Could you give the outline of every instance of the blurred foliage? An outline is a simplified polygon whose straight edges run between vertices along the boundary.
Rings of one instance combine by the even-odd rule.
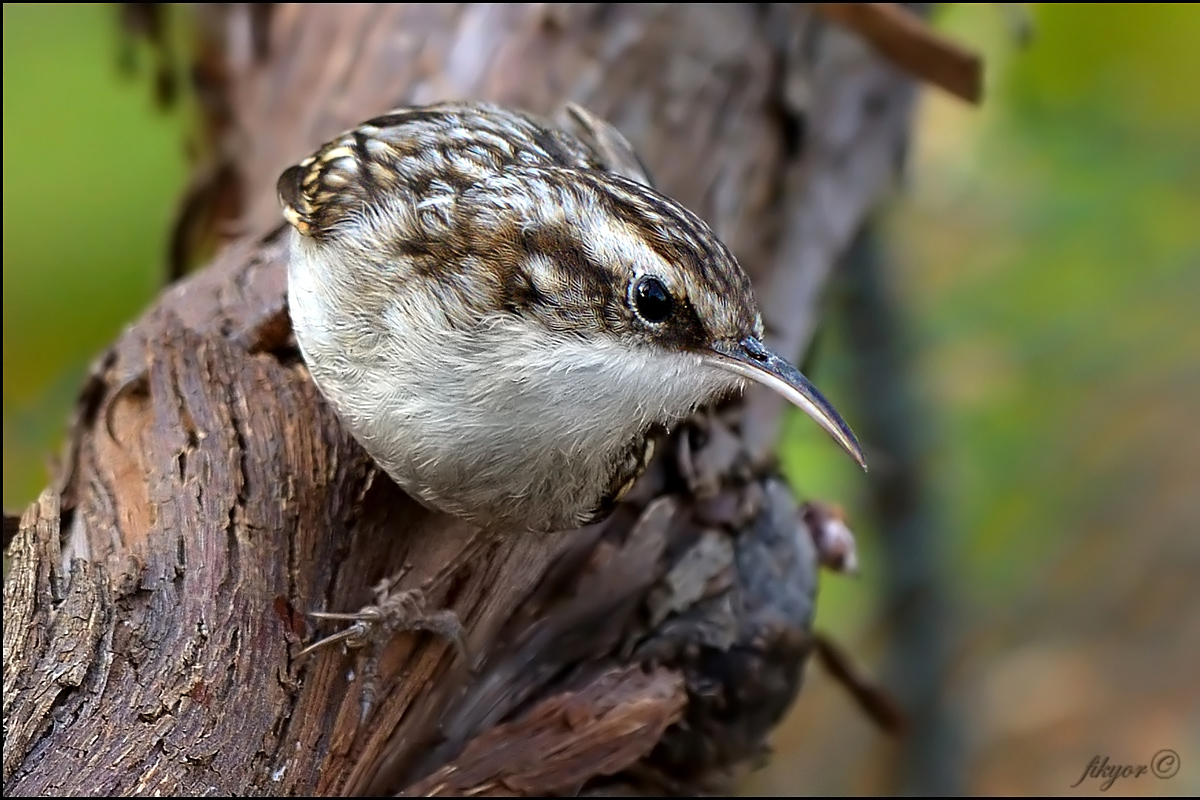
[[[989,91],[983,109],[968,108],[932,91],[924,93],[905,189],[887,217],[895,284],[920,354],[920,380],[934,423],[929,464],[946,536],[957,627],[953,685],[946,688],[964,724],[970,792],[1100,792],[1098,783],[1069,788],[1096,753],[1122,763],[1143,763],[1160,747],[1179,751],[1183,768],[1170,784],[1148,778],[1117,783],[1124,793],[1200,792],[1200,592],[1200,479],[1200,93],[1195,92],[1200,6],[1185,4],[1048,4],[1033,6],[1034,41],[1020,49],[996,4],[944,8],[937,23],[945,33],[987,55]],[[149,81],[120,79],[114,14],[106,7],[4,6],[4,504],[20,508],[41,489],[86,365],[152,299],[159,281],[169,223],[185,177],[182,122],[153,111]],[[753,779],[751,788],[767,792],[888,791],[891,744],[873,730],[816,669],[775,745],[787,754]],[[806,418],[789,418],[781,457],[803,493],[843,503],[859,536],[862,580],[825,580],[819,623],[880,672],[888,612],[878,603],[880,556],[870,521],[854,517],[864,483],[852,464]],[[837,404],[845,406],[845,346],[833,331],[823,337],[815,378]]]
[[[930,90],[924,94],[904,192],[887,219],[896,287],[921,355],[921,379],[936,426],[930,466],[947,531],[957,642],[949,697],[956,702],[968,748],[968,792],[1099,792],[1099,781],[1070,789],[1094,754],[1122,763],[1144,763],[1161,747],[1178,751],[1184,767],[1170,783],[1151,778],[1117,783],[1120,792],[1177,794],[1200,791],[1200,537],[1200,194],[1200,95],[1195,92],[1200,6],[1192,4],[1041,4],[1033,7],[1034,37],[1028,48],[1018,48],[997,6],[960,4],[943,9],[938,21],[944,33],[986,54],[989,88],[983,109],[972,109]],[[896,748],[872,733],[818,673],[776,743],[797,757],[778,760],[751,785],[757,792],[890,791],[887,757]],[[862,581],[826,580],[818,620],[881,673],[887,611],[876,603],[881,568],[869,519],[854,525],[864,552]],[[784,464],[804,487],[858,509],[863,482],[802,419],[794,419]],[[817,379],[837,402],[846,351],[835,335],[820,360]]]
[[[154,109],[146,75],[120,75],[116,12],[108,5],[3,5],[3,259],[3,500],[5,508],[23,508],[47,482],[47,461],[57,451],[71,407],[89,362],[150,302],[160,284],[169,227],[186,176],[181,122]]]

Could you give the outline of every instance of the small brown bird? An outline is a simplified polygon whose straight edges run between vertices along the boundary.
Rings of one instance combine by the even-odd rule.
[[[851,431],[828,402],[796,369],[762,345],[762,324],[748,279],[728,250],[696,215],[652,189],[636,161],[618,164],[602,150],[633,152],[615,130],[576,108],[594,143],[519,113],[484,104],[446,104],[393,112],[345,133],[282,175],[278,186],[286,217],[295,229],[289,271],[289,305],[300,349],[316,383],[347,427],[384,471],[420,502],[490,529],[568,530],[594,521],[644,468],[652,433],[675,425],[700,406],[739,389],[746,378],[767,384],[812,415],[861,465],[864,457]]]
[[[840,415],[798,370],[762,345],[763,325],[748,279],[730,252],[697,216],[654,189],[628,143],[615,129],[575,105],[568,108],[570,132],[524,114],[481,103],[450,103],[396,111],[343,134],[282,175],[277,186],[286,218],[293,228],[289,269],[289,303],[297,341],[314,380],[343,423],[384,471],[419,502],[491,530],[553,531],[576,528],[603,518],[648,464],[656,434],[687,418],[695,409],[741,389],[747,379],[768,385],[805,410],[864,467],[862,450]]]

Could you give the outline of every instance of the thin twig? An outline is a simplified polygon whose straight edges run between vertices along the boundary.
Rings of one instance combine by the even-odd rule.
[[[899,4],[891,3],[818,3],[813,7],[823,16],[860,34],[874,45],[882,55],[920,79],[935,85],[968,102],[978,104],[982,98],[982,60],[980,56],[937,34],[919,17]]]

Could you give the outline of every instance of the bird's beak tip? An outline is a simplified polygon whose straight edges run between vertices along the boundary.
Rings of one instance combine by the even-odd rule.
[[[845,421],[833,406],[807,378],[788,362],[770,351],[756,337],[747,337],[738,342],[720,343],[713,346],[712,355],[705,359],[709,364],[771,388],[805,412],[832,436],[866,473],[867,465],[861,445]]]

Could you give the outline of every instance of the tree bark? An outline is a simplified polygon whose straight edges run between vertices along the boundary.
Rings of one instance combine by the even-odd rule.
[[[208,266],[169,288],[97,363],[81,393],[61,476],[28,511],[13,542],[4,602],[4,788],[6,794],[693,794],[722,787],[764,751],[766,736],[794,698],[811,644],[817,563],[813,545],[771,457],[783,404],[759,392],[684,425],[610,519],[590,529],[544,537],[516,534],[483,540],[467,525],[438,525],[372,465],[322,401],[296,352],[286,311],[283,230],[273,186],[280,171],[337,133],[394,106],[455,98],[485,99],[550,115],[570,99],[609,120],[631,140],[662,190],[703,216],[729,245],[754,280],[773,347],[795,359],[807,344],[831,268],[896,175],[907,137],[913,87],[860,38],[795,5],[530,5],[275,6],[269,13],[236,4],[198,9],[193,74],[201,103],[204,158],[183,207],[175,258],[195,258],[216,243]],[[353,611],[370,601],[374,583],[405,568],[404,588],[445,571],[430,600],[455,610],[467,629],[466,653],[431,635],[398,635],[385,649],[369,714],[363,719],[362,660],[330,648],[300,661],[294,655],[314,634],[307,610]]]

